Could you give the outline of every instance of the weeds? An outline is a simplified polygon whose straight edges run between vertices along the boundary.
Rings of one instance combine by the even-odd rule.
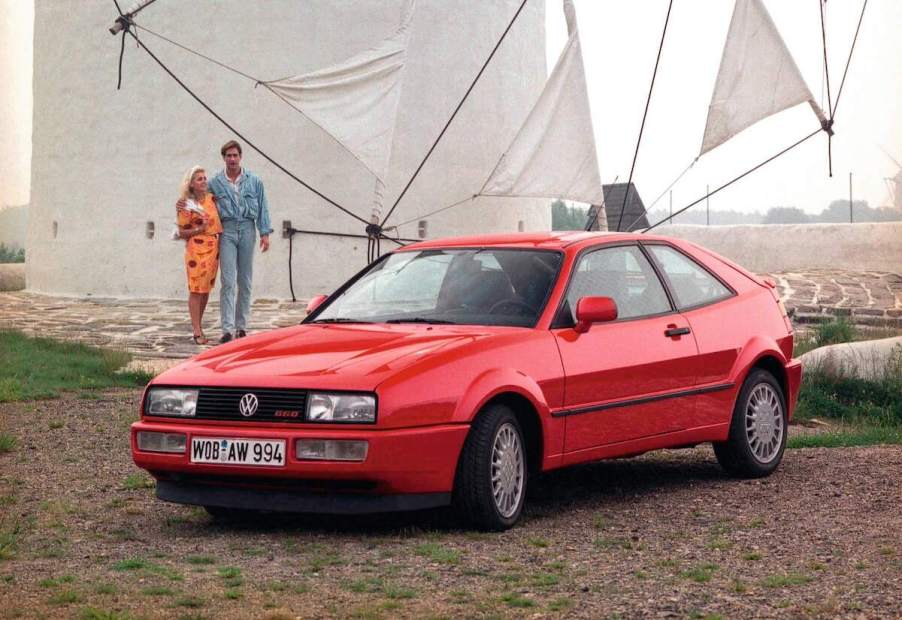
[[[154,488],[155,484],[153,480],[143,474],[137,473],[133,473],[126,478],[123,484],[123,489],[128,490],[150,489]]]
[[[16,331],[0,330],[0,402],[56,398],[61,390],[92,390],[113,387],[132,387],[145,385],[151,377],[148,373],[119,373],[115,372],[131,361],[131,355],[124,351],[101,349],[81,344],[58,341],[46,338],[30,337]]]
[[[438,563],[455,565],[460,563],[461,559],[460,554],[457,550],[446,548],[438,543],[429,542],[418,545],[415,549],[416,555],[425,557],[434,562]]]
[[[10,452],[15,448],[17,444],[17,439],[9,433],[2,432],[4,433],[0,433],[0,454]],[[0,402],[2,402],[1,398]]]
[[[780,588],[806,584],[812,581],[812,578],[802,573],[788,573],[779,575],[771,575],[764,578],[761,583],[764,587],[771,588]]]
[[[716,564],[710,563],[706,563],[683,572],[679,576],[689,579],[698,583],[705,583],[711,580],[714,573],[720,567]]]

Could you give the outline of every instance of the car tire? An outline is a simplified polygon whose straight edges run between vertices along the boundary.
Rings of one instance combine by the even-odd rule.
[[[486,531],[502,531],[510,528],[519,520],[525,502],[528,473],[526,446],[521,427],[513,411],[507,406],[496,404],[484,409],[474,420],[459,459],[453,494],[453,506],[461,519],[474,528]]]
[[[715,442],[713,446],[716,457],[721,466],[731,475],[744,478],[757,478],[769,475],[777,468],[782,459],[787,439],[788,423],[785,397],[779,383],[769,372],[755,368],[743,383],[733,411],[728,440],[724,442]]]

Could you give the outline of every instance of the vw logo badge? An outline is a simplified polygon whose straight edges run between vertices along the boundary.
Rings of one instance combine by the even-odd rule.
[[[239,411],[242,416],[247,417],[253,416],[256,412],[259,405],[257,397],[252,393],[247,393],[241,397],[239,404]]]

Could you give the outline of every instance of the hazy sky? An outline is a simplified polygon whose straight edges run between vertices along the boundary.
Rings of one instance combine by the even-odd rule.
[[[833,147],[833,179],[827,177],[826,136],[819,136],[712,198],[711,209],[765,210],[771,206],[796,206],[815,214],[834,199],[848,197],[849,172],[853,172],[853,196],[876,206],[888,204],[889,194],[883,178],[896,175],[897,167],[880,151],[881,146],[902,162],[902,11],[901,0],[870,0],[837,114]],[[647,205],[698,155],[709,102],[733,6],[728,0],[675,0],[634,179]],[[604,182],[627,179],[668,0],[612,1],[574,0],[579,22],[601,173]],[[31,144],[31,51],[33,4],[28,0],[0,0],[0,74],[5,90],[0,102],[0,205],[27,203]],[[817,128],[816,118],[804,103],[758,124],[704,156],[674,188],[674,209],[704,194],[706,184],[716,187]],[[817,3],[810,0],[764,0],[815,97],[825,100],[820,24]],[[830,0],[827,4],[827,34],[832,92],[835,98],[861,7],[861,0]],[[567,38],[560,0],[546,0],[549,72]],[[667,195],[657,205],[667,208]]]
[[[902,162],[902,0],[870,0],[837,111],[833,147],[833,179],[827,176],[826,134],[820,135],[711,198],[711,209],[764,210],[772,206],[797,206],[812,214],[820,211],[833,199],[849,197],[849,172],[853,172],[853,199],[867,199],[871,206],[886,206],[890,196],[883,178],[896,175],[897,167],[880,151],[880,145]],[[633,179],[648,206],[699,153],[710,99],[734,4],[726,0],[675,0]],[[604,182],[627,180],[669,1],[645,0],[630,2],[575,0],[601,173]],[[809,105],[803,104],[761,122],[704,156],[674,188],[674,210],[705,194],[705,185],[716,187],[814,131],[819,125]],[[764,0],[810,88],[826,110],[826,90],[822,83],[823,53],[818,3],[811,0]],[[863,0],[829,0],[826,23],[831,90],[835,100]],[[549,72],[567,38],[560,0],[546,0]],[[667,195],[657,205],[667,208]]]

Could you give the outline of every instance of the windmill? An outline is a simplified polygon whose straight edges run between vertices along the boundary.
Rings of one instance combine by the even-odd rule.
[[[897,169],[895,176],[884,178],[888,188],[890,196],[890,206],[895,209],[902,210],[902,165],[885,149],[882,146],[881,149],[884,153],[895,165]]]

